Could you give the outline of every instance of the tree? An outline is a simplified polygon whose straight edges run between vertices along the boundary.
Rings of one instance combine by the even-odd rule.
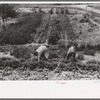
[[[0,15],[2,19],[3,24],[4,26],[5,19],[10,18],[8,17],[12,18],[15,18],[17,16],[17,12],[15,10],[14,5],[8,4],[0,4]]]
[[[60,38],[61,38],[60,33],[61,29],[60,31],[59,22],[59,21],[56,17],[52,17],[54,18],[51,18],[50,27],[49,25],[48,33],[51,33],[49,34],[48,35],[48,43],[53,45],[57,44]]]
[[[63,14],[62,16],[62,14],[58,14],[58,18],[60,21],[60,25],[59,23],[61,30],[62,39],[65,39],[67,41],[72,40],[73,42],[76,38],[76,34],[73,29],[72,24],[71,26],[70,20],[67,14]]]
[[[7,25],[6,30],[1,30],[0,35],[0,44],[15,44],[19,45],[20,44],[24,44],[28,43],[33,42],[32,35],[35,36],[37,30],[37,26],[38,27],[41,25],[42,21],[42,16],[41,14],[36,12],[37,13],[25,13],[21,15],[19,19],[16,20],[19,20],[15,23]]]
[[[51,14],[53,14],[53,8],[51,8],[48,13]]]

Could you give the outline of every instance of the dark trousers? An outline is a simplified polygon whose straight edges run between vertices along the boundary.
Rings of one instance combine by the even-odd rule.
[[[69,60],[72,56],[75,61],[75,57],[76,53],[69,53],[67,56],[67,60]]]
[[[44,54],[45,53],[44,51],[41,55],[40,59],[47,60]],[[37,56],[38,56],[38,52],[35,52],[34,55]]]

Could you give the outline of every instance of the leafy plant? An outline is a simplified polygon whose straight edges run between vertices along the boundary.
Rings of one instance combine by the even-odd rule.
[[[27,13],[29,14],[24,14],[18,18],[18,22],[14,24],[9,24],[11,25],[7,26],[6,30],[2,30],[0,33],[0,44],[23,44],[27,43],[32,42],[33,39],[31,37],[33,33],[33,36],[36,32],[36,28],[41,24],[42,20],[42,14],[36,13]]]
[[[90,55],[94,56],[96,51],[92,49],[93,50],[87,49],[85,49],[84,52],[84,54],[89,55]]]
[[[1,58],[0,59],[0,63],[1,61],[0,66],[2,69],[3,69],[7,67],[14,68],[12,69],[18,68],[22,66],[22,63],[18,60],[5,57]]]
[[[31,53],[29,49],[30,48],[28,48],[25,46],[18,46],[13,49],[13,54],[16,58],[20,59],[18,58],[22,58],[27,59],[31,57]]]
[[[18,14],[15,9],[14,5],[10,4],[0,4],[0,15],[2,19],[2,21],[4,24],[5,20],[5,19],[9,18],[7,17],[13,18],[17,17]],[[5,29],[5,25],[3,24],[4,26]]]
[[[47,37],[50,37],[48,39],[48,43],[53,45],[57,44],[60,38],[60,30],[59,21],[56,17],[52,17],[51,21],[49,25],[50,25],[49,28],[48,32],[51,34]]]

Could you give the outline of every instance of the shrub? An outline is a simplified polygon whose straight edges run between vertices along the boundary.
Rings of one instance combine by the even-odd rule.
[[[67,64],[63,65],[65,64],[62,64],[63,68],[61,68],[65,71],[74,71],[78,70],[78,66],[77,65],[75,62],[67,62]]]
[[[29,59],[24,62],[23,63],[23,67],[26,68],[33,70],[37,67],[41,68],[40,67],[40,66],[43,67],[40,63],[39,65],[39,62],[35,60],[31,59]]]
[[[82,54],[76,54],[76,59],[83,60],[84,60],[84,55]]]
[[[42,69],[40,68],[44,69],[42,68],[47,68],[51,70],[53,70],[55,67],[56,69],[57,63],[53,62],[52,63],[48,61],[41,61],[39,62],[34,59],[30,59],[26,60],[24,63],[23,61],[23,66],[24,68],[28,68],[32,70],[37,69]]]
[[[3,68],[8,67],[13,68],[15,68],[13,69],[18,68],[22,66],[22,63],[18,60],[4,57],[2,58],[0,58],[0,67]]]
[[[7,60],[3,63],[5,63],[5,67],[10,67],[15,69],[16,68],[22,67],[22,63],[21,62],[17,60],[11,59],[12,60]]]
[[[86,48],[90,49],[94,49],[95,47],[95,46],[88,44],[87,43]]]
[[[55,58],[59,58],[58,54],[59,56],[58,52],[59,54],[58,50],[59,51],[58,45],[54,45],[50,47],[49,50],[49,59]]]
[[[96,71],[100,71],[100,62],[95,60],[91,60],[86,63],[88,67],[87,66],[87,70]]]
[[[7,29],[5,28],[5,24],[4,24],[6,19],[9,18],[13,18],[17,17],[17,13],[15,9],[14,5],[10,4],[0,4],[0,15],[3,22],[3,29]]]
[[[81,70],[92,71],[98,71],[99,73],[100,69],[100,62],[96,61],[89,61],[86,63],[78,61],[77,62],[69,61],[71,62],[66,61],[68,62],[61,62],[60,66],[58,66],[62,69],[60,70],[69,71],[75,71],[81,69]]]
[[[49,11],[49,14],[53,14],[54,12],[53,13],[53,9],[52,7]]]
[[[18,46],[14,48],[13,50],[13,54],[16,58],[20,59],[18,58],[22,58],[27,59],[31,57],[31,53],[28,47],[24,46]]]
[[[27,13],[29,14],[24,14],[18,18],[18,22],[14,24],[11,24],[6,27],[6,30],[2,30],[0,33],[0,44],[24,44],[30,42],[31,42],[31,34],[34,33],[35,35],[36,31],[36,28],[41,24],[42,20],[42,14],[36,13]]]
[[[60,39],[58,42],[58,45],[60,49],[66,49],[66,45],[67,45],[66,41],[64,39]]]
[[[61,14],[64,14],[64,8],[63,7],[61,8],[60,9]]]
[[[60,38],[60,28],[59,23],[60,23],[58,19],[56,17],[52,17],[50,21],[50,25],[48,31],[48,33],[50,33],[48,37],[48,43],[53,45],[57,44]]]
[[[1,46],[0,47],[0,52],[9,52],[9,51],[13,50],[13,45],[3,45]]]
[[[49,59],[55,58],[59,58],[59,57],[56,52],[50,52],[49,55]]]
[[[70,20],[67,14],[63,14],[62,16],[62,14],[58,14],[57,17],[59,19],[60,23],[59,23],[61,35],[63,39],[65,39],[69,41],[70,40],[75,40],[76,38],[76,34],[75,34],[72,26],[70,22]]]
[[[80,68],[82,70],[87,70],[88,67],[86,63],[80,62],[77,63],[78,68]]]
[[[85,63],[81,62],[79,62],[77,64],[78,68],[82,69],[80,70],[93,71],[98,71],[99,73],[100,69],[100,62],[95,60],[91,60]]]
[[[85,53],[83,54],[90,55],[94,56],[96,51],[92,49],[93,50],[85,49],[84,52]]]
[[[68,8],[65,8],[65,13],[68,14],[69,14],[69,12]]]
[[[36,34],[34,38],[34,42],[42,43],[46,42],[47,39],[48,41],[47,37],[48,39],[47,34],[48,36],[48,31],[50,19],[50,15],[48,14],[44,14],[43,17],[41,25],[37,28]]]
[[[89,64],[96,64],[100,65],[100,61],[92,60],[90,60],[86,63]]]

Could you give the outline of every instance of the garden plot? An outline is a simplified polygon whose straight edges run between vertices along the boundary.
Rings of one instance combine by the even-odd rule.
[[[12,57],[9,52],[13,50],[12,49],[15,47],[5,46],[1,46],[2,50],[2,52],[0,52],[0,80],[77,80],[86,79],[84,80],[100,79],[100,54],[96,52],[94,56],[90,55],[83,54],[84,58],[83,60],[78,59],[76,62],[69,61],[71,62],[66,61],[63,57],[67,50],[61,46],[59,50],[58,47],[57,49],[58,45],[52,47],[50,53],[51,53],[51,57],[46,61],[42,61],[38,62],[34,57],[32,54],[41,44],[35,43],[28,43],[24,45],[17,45],[16,44],[17,48],[14,52],[16,57],[16,59],[13,59],[13,55]],[[70,12],[68,15],[69,18],[75,33],[79,36],[77,40],[79,44],[79,41],[86,43],[97,44],[100,42],[100,39],[97,37],[100,37],[99,30],[100,30],[100,26],[97,20],[97,23],[90,15],[90,19],[92,20],[88,21],[80,22],[80,20],[84,19],[84,14],[86,14],[86,11],[81,9],[76,8],[76,9],[69,8],[69,12]],[[48,22],[49,16],[45,16],[44,19],[43,23],[35,30],[39,30],[38,34],[43,33],[43,36],[38,37],[37,34],[35,37],[37,37],[36,40],[39,38],[40,40],[44,39],[45,40],[46,35],[44,34],[44,30],[49,28],[47,28]],[[59,18],[61,21],[61,26],[65,26],[61,29],[66,29],[67,26],[69,28],[65,31],[69,31],[72,29],[69,29],[70,27],[68,23],[64,24],[66,23],[64,22],[68,22],[67,17],[67,16],[58,15],[56,18]],[[49,9],[42,9],[46,11]],[[29,27],[25,27],[26,29],[29,28],[30,31],[30,29]],[[19,40],[22,40],[24,35],[23,35],[21,39]],[[15,31],[15,30],[17,26],[14,29],[14,33]],[[25,8],[24,10],[27,12],[27,11]],[[99,17],[95,19],[98,20]],[[32,30],[33,28],[33,23],[32,25]],[[48,30],[45,31],[46,34]],[[86,7],[85,5],[84,8]],[[20,26],[19,29],[20,31]],[[81,35],[80,33],[81,30]],[[93,40],[94,38],[94,42]],[[60,61],[60,65],[59,63]]]

